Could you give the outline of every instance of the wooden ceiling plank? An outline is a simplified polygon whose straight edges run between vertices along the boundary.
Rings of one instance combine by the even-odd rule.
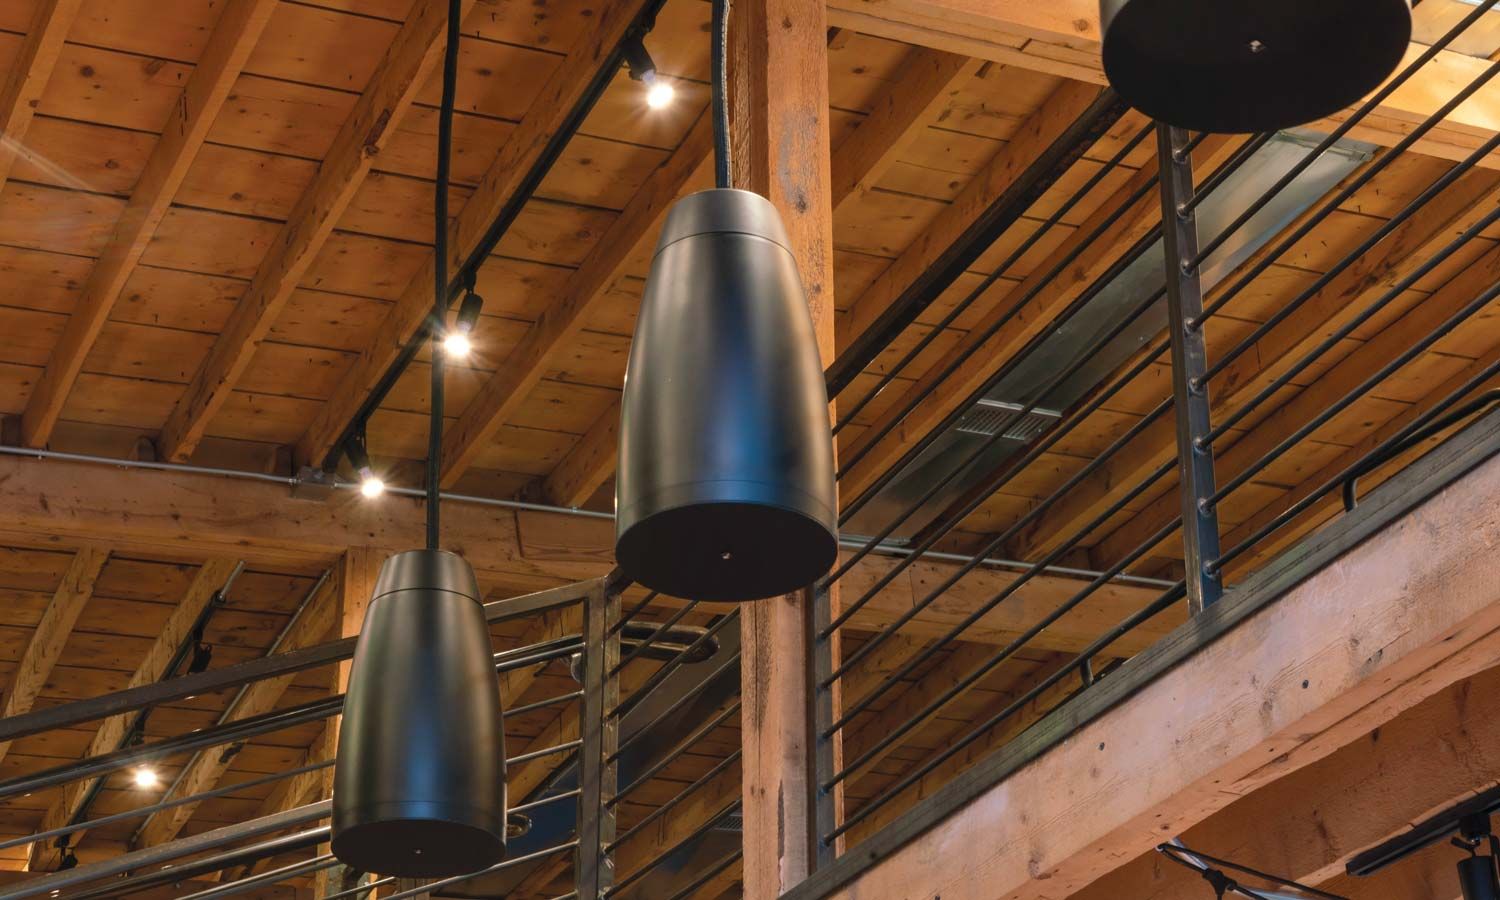
[[[958,814],[947,817],[863,871],[829,897],[925,893],[958,896],[1003,896],[1017,900],[1070,895],[1151,849],[1165,836],[1183,833],[1241,797],[1330,755],[1443,690],[1500,662],[1500,559],[1493,554],[1494,498],[1500,491],[1500,461],[1492,458],[1361,541],[1342,535],[1351,547],[1273,599],[1252,591],[1220,601],[1226,616],[1241,602],[1245,618],[1212,640],[1197,640],[1191,627],[1176,635],[1193,651],[1136,692],[990,787],[975,792]],[[1214,684],[1211,702],[1189,702]],[[976,848],[958,857],[937,848]],[[1153,740],[1139,741],[1143,727],[1152,730]],[[1029,810],[1023,822],[1014,810]],[[1055,828],[1061,818],[1073,827]]]
[[[289,652],[317,644],[326,637],[335,620],[343,580],[330,578],[302,611],[275,652]],[[220,721],[232,722],[269,712],[275,708],[296,677],[296,673],[251,683],[226,710]],[[216,787],[233,760],[233,754],[208,752],[195,755],[178,781],[177,795],[190,796]],[[147,818],[140,830],[139,845],[143,847],[155,846],[173,839],[194,815],[200,804],[193,803],[158,812]],[[369,589],[367,584],[362,595],[368,599]]]
[[[178,648],[190,635],[193,625],[202,611],[223,586],[237,565],[235,560],[226,557],[210,559],[200,567],[181,601],[174,609],[168,621],[129,680],[127,687],[136,687],[160,680],[167,674],[167,667]],[[94,780],[84,780],[69,784],[43,817],[39,830],[56,828],[68,823],[80,807]],[[93,757],[119,748],[133,718],[133,714],[121,714],[102,721],[89,744],[85,757]],[[30,845],[27,865],[28,871],[50,871],[56,868],[62,857],[53,843]],[[71,845],[75,848],[87,833],[72,834]]]
[[[83,546],[75,553],[58,586],[35,628],[6,690],[4,704],[0,708],[0,718],[6,718],[28,711],[36,700],[59,658],[77,620],[93,593],[95,583],[110,553],[103,547]],[[12,742],[0,742],[0,760],[8,751]]]
[[[831,162],[833,207],[835,215],[846,205],[868,192],[888,171],[926,128],[937,123],[948,110],[953,94],[973,78],[983,64],[981,60],[927,48],[914,48],[897,74],[894,87],[877,98],[871,112],[835,150]]]
[[[181,462],[192,456],[210,422],[242,379],[258,348],[352,201],[378,158],[426,82],[443,51],[447,6],[440,2],[417,2],[340,130],[316,176],[288,218],[196,375],[164,424],[160,444],[164,458]],[[464,0],[465,13],[475,0]]]
[[[24,41],[0,93],[0,189],[4,186],[10,175],[18,156],[23,152],[28,131],[40,101],[59,59],[68,32],[79,11],[81,0],[39,0]]]
[[[1471,172],[1430,202],[1374,248],[1337,275],[1210,381],[1209,390],[1217,415],[1226,415],[1270,384],[1335,330],[1438,252],[1460,233],[1492,211],[1500,197],[1500,179],[1494,172]],[[1024,556],[1046,553],[1136,485],[1140,479],[1176,454],[1175,422],[1170,416],[1161,418],[1018,534],[1009,549]],[[1138,517],[1101,540],[1095,559],[1113,563],[1135,547],[1142,535],[1155,533],[1180,512],[1177,493],[1173,489],[1150,505],[1150,514]],[[1231,460],[1247,460],[1251,446],[1265,448],[1265,437],[1290,433],[1295,425],[1277,429],[1266,424],[1253,429],[1254,438],[1239,442],[1215,464],[1220,473],[1240,470]],[[1324,375],[1311,390],[1300,395],[1296,407],[1305,420],[1317,412],[1306,407],[1325,403],[1339,394]],[[1367,364],[1364,375],[1384,362],[1369,343],[1356,356]],[[1280,422],[1292,423],[1291,411],[1282,404],[1273,417]],[[1449,288],[1444,305],[1456,307],[1465,300]],[[1238,282],[1238,272],[1220,284],[1219,293]],[[1389,342],[1394,327],[1388,326],[1381,333]],[[1211,355],[1228,347],[1210,346]],[[1363,378],[1342,383],[1349,388]],[[1338,367],[1348,372],[1347,361]]]
[[[546,502],[572,508],[582,507],[614,474],[618,449],[618,432],[620,405],[617,399],[596,421],[543,480],[541,489]]]
[[[224,10],[169,119],[72,312],[24,409],[20,435],[25,446],[44,447],[48,442],[83,366],[130,276],[148,247],[223,105],[277,5],[276,0],[231,0]]]
[[[447,265],[453,273],[474,250],[498,213],[516,196],[533,165],[540,159],[551,137],[560,130],[593,81],[598,64],[624,36],[646,0],[625,0],[608,5],[594,20],[594,29],[576,42],[511,135],[450,228],[448,244],[452,256]],[[378,383],[431,312],[435,262],[431,253],[388,313],[370,346],[364,351],[298,443],[296,457],[302,463],[319,464],[330,453],[374,386]]]
[[[1137,171],[1096,211],[1021,282],[996,301],[972,330],[914,383],[853,444],[852,450],[863,454],[840,481],[841,496],[853,499],[863,494],[911,448],[979,390],[1062,311],[1160,221],[1160,209],[1155,190],[1143,190],[1155,176],[1155,165]],[[1237,139],[1211,135],[1198,146],[1203,171],[1211,171],[1221,156],[1239,144]],[[946,243],[933,246],[932,253],[941,252]],[[1063,267],[1056,278],[1049,279],[1052,270]],[[910,405],[911,412],[900,415]]]
[[[520,343],[507,356],[445,436],[443,451],[442,485],[451,488],[473,462],[502,425],[510,419],[553,364],[553,357],[580,333],[589,317],[643,249],[652,243],[671,205],[684,193],[711,187],[712,122],[706,110],[675,152],[651,176],[607,230],[569,281],[560,298],[546,306]]]

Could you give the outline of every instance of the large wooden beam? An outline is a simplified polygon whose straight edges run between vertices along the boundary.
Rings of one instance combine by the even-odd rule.
[[[40,0],[36,5],[25,39],[0,92],[0,189],[8,179],[17,157],[24,149],[26,136],[44,91],[57,64],[67,33],[79,10],[82,0]]]
[[[822,360],[832,360],[835,355],[833,241],[826,9],[823,0],[748,0],[735,4],[731,34],[733,185],[766,196],[780,213],[798,269]],[[741,671],[743,866],[745,896],[751,900],[770,900],[807,877],[813,865],[818,826],[809,791],[810,703],[807,687],[814,637],[810,632],[812,593],[805,591],[743,606]]]
[[[509,353],[448,432],[444,446],[441,481],[445,487],[451,487],[527,397],[551,365],[554,354],[580,334],[588,318],[632,262],[653,242],[670,206],[681,194],[712,187],[709,159],[712,147],[711,115],[705,112],[675,151],[640,188],[571,277],[557,300],[546,306],[516,348]]]
[[[22,415],[21,438],[27,447],[46,446],[86,359],[130,277],[171,204],[230,91],[263,32],[276,5],[276,0],[232,0],[224,9],[136,185],[73,310]]]
[[[1212,855],[1318,887],[1338,879],[1352,856],[1401,833],[1433,813],[1470,798],[1500,782],[1500,680],[1500,670],[1489,670],[1453,685],[1323,759],[1238,800],[1180,836],[1185,845]],[[1075,900],[1203,900],[1203,879],[1150,853],[1127,864],[1074,896]],[[1446,877],[1456,892],[1453,865],[1459,856],[1450,849]],[[1383,884],[1379,874],[1368,881]],[[1411,895],[1393,892],[1386,896],[1406,897]]]
[[[625,0],[604,5],[593,19],[594,27],[578,40],[543,87],[450,227],[448,271],[454,272],[477,247],[496,216],[518,195],[533,165],[541,158],[551,137],[561,129],[594,80],[601,60],[619,43],[644,6],[645,0]],[[430,253],[378,329],[373,343],[360,356],[297,445],[298,460],[319,464],[333,449],[371,391],[389,369],[432,310],[435,260]]]
[[[419,501],[390,495],[374,503],[346,490],[325,501],[296,500],[282,485],[190,473],[171,473],[0,455],[0,537],[24,545],[73,547],[88,542],[110,543],[118,552],[173,553],[197,557],[236,554],[267,563],[325,567],[336,564],[347,547],[365,545],[395,552],[424,544]],[[444,509],[445,544],[471,561],[483,584],[515,594],[597,577],[612,569],[613,527],[610,520],[452,503]],[[1032,645],[1044,649],[1077,649],[1152,601],[1159,591],[1154,587],[1114,583],[1101,588],[1088,603],[1059,620]],[[965,632],[966,639],[978,642],[1008,640],[1081,590],[1087,582],[1073,577],[1041,574]],[[1017,578],[1010,570],[979,567],[917,616],[905,632],[914,637],[937,637]],[[896,578],[854,620],[854,627],[872,630],[890,622],[952,574],[956,563],[921,561]],[[878,555],[860,563],[841,580],[852,598],[872,586],[897,560]],[[1144,646],[1176,623],[1167,618],[1127,638],[1120,646]]]
[[[1342,326],[1493,209],[1500,196],[1500,175],[1485,170],[1464,176],[1332,279],[1210,381],[1209,390],[1218,417],[1224,417],[1287,372],[1296,361],[1316,348],[1328,334]],[[1010,550],[1023,555],[1046,553],[1139,484],[1140,480],[1176,454],[1175,421],[1164,415],[1016,535]],[[1402,326],[1381,331],[1383,354],[1367,343],[1357,354],[1359,364],[1339,363],[1347,377],[1335,382],[1320,376],[1312,387],[1298,395],[1293,409],[1281,404],[1272,417],[1225,453],[1221,439],[1216,467],[1220,473],[1237,473],[1245,462],[1283,437],[1326,405],[1406,347],[1410,336],[1426,333]],[[1169,493],[1153,502],[1146,512],[1101,541],[1096,559],[1112,564],[1180,513],[1180,501],[1168,480]],[[1430,313],[1432,307],[1456,308],[1484,287],[1472,276],[1452,282],[1438,295],[1417,305]],[[1240,281],[1238,271],[1210,293],[1211,300]],[[1221,340],[1210,343],[1210,358],[1233,349]],[[1347,239],[1350,251],[1366,238],[1359,233]],[[1256,261],[1273,250],[1275,243],[1251,258]],[[1170,395],[1170,385],[1162,384],[1161,397]],[[1211,338],[1215,331],[1211,322],[1207,328]],[[1320,202],[1302,218],[1321,208]]]
[[[275,652],[289,652],[319,643],[325,638],[334,622],[342,580],[329,579],[307,603]],[[220,719],[224,722],[236,721],[269,712],[274,709],[297,675],[293,673],[251,683],[231,704]],[[219,752],[196,754],[180,777],[177,789],[178,796],[187,796],[214,789],[233,761],[233,755]],[[139,846],[154,846],[175,838],[197,810],[199,804],[193,803],[158,812],[147,818],[140,829]],[[368,598],[368,585],[363,595]]]
[[[160,444],[163,457],[181,462],[192,455],[214,415],[230,396],[263,340],[414,101],[443,50],[447,4],[433,0],[418,0],[338,133],[310,186],[305,190],[195,376],[163,427]],[[462,9],[467,13],[475,0],[463,0]]]
[[[882,37],[1097,84],[1104,84],[1100,52],[1099,6],[1095,0],[1057,0],[1045,3],[1009,0],[829,0],[829,23]],[[1354,136],[1389,146],[1402,139],[1410,126],[1427,118],[1489,65],[1487,60],[1445,50],[1382,103]],[[1418,143],[1416,150],[1447,158],[1460,158],[1500,128],[1500,85],[1490,83],[1457,110],[1443,125]],[[1427,48],[1414,42],[1406,54],[1407,63]],[[1500,165],[1500,158],[1492,156],[1486,165]]]
[[[1165,836],[1183,833],[1241,797],[1326,757],[1444,689],[1500,662],[1500,563],[1492,549],[1500,534],[1500,459],[1495,458],[1497,421],[1490,416],[1392,483],[1344,528],[1324,533],[1323,542],[1241,586],[1151,651],[1128,662],[1071,712],[1085,724],[1033,757],[1020,747],[972,772],[913,823],[909,835],[890,834],[889,853],[867,867],[845,870],[854,877],[820,896],[980,896],[1011,899],[1067,896],[1149,850]]]
[[[182,600],[175,609],[128,682],[126,687],[133,688],[160,680],[167,674],[167,668],[179,646],[188,638],[199,615],[220,589],[236,566],[236,562],[228,558],[209,559],[200,568]],[[39,831],[59,827],[70,822],[87,795],[93,779],[67,784],[58,800],[44,813]],[[134,714],[122,714],[103,720],[94,734],[84,757],[93,757],[119,748],[133,718]],[[28,871],[54,870],[60,861],[60,852],[50,842],[30,845]],[[74,848],[84,838],[86,831],[72,834],[71,843]]]
[[[51,673],[82,610],[92,595],[95,583],[109,555],[109,550],[100,547],[83,546],[75,554],[33,632],[9,685],[5,689],[4,703],[0,708],[0,720],[29,711]],[[10,747],[10,742],[0,742],[0,759],[4,758]]]

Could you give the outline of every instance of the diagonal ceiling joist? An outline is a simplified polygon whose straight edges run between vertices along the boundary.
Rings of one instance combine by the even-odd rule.
[[[22,442],[31,448],[47,445],[86,360],[126,284],[163,219],[238,76],[264,30],[276,5],[276,0],[232,0],[227,4],[139,179],[109,241],[104,248],[22,414]]]
[[[55,68],[68,31],[79,11],[81,0],[43,0],[37,4],[18,58],[12,63],[10,72],[0,91],[0,187],[4,187],[17,158],[24,149],[26,136],[42,96]]]
[[[159,446],[165,458],[181,461],[191,456],[216,412],[222,407],[252,361],[256,351],[306,273],[425,83],[445,45],[443,31],[448,5],[434,0],[418,0],[338,134],[312,183],[303,193],[204,361],[163,427]],[[461,4],[465,14],[473,5],[473,0]]]

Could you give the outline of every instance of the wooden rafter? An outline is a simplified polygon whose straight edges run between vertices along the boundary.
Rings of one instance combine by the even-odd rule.
[[[319,643],[327,634],[334,621],[339,589],[337,580],[329,579],[315,596],[310,599],[276,651],[289,652]],[[225,723],[263,714],[274,709],[297,675],[291,674],[252,683],[228,708],[222,718]],[[181,797],[195,794],[215,788],[233,760],[233,755],[212,752],[195,755],[179,779],[177,791]],[[189,804],[153,814],[141,826],[139,842],[141,846],[154,846],[175,838],[197,809],[198,804]]]
[[[24,42],[0,91],[0,189],[4,186],[18,157],[22,152],[31,123],[58,60],[68,31],[77,15],[82,0],[42,0],[38,2]]]
[[[425,83],[444,47],[443,30],[447,15],[446,3],[418,0],[346,121],[310,185],[305,191],[264,258],[209,355],[164,425],[160,445],[166,459],[186,460],[198,446],[210,421],[238,384],[255,353],[355,195]],[[464,0],[462,11],[472,8],[474,0]]]
[[[136,687],[159,680],[167,674],[167,666],[180,645],[188,638],[199,615],[222,587],[237,564],[231,558],[208,559],[199,569],[182,600],[175,609],[128,682],[126,687]],[[39,830],[56,828],[70,821],[87,795],[94,780],[84,780],[67,785],[58,799],[44,814]],[[85,756],[94,756],[118,749],[133,717],[130,713],[103,720],[95,732]],[[56,847],[49,843],[30,845],[28,869],[34,871],[55,869],[61,857]],[[71,843],[75,848],[86,833],[80,831],[72,836]]]
[[[589,500],[614,473],[617,460],[620,405],[617,400],[595,420],[588,430],[542,482],[542,493],[547,501],[567,507],[579,507]]]
[[[442,468],[443,486],[451,487],[542,378],[557,351],[577,337],[592,312],[643,249],[652,242],[671,204],[682,194],[712,186],[708,163],[712,147],[711,117],[705,111],[674,153],[654,172],[602,236],[581,266],[575,271],[558,299],[547,306],[517,347],[510,352],[445,437]]]
[[[1227,415],[1287,371],[1292,364],[1393,285],[1428,260],[1458,234],[1492,211],[1500,197],[1500,180],[1494,172],[1472,172],[1430,202],[1383,241],[1336,276],[1210,382],[1210,391],[1217,415]],[[1024,555],[1047,552],[1138,484],[1140,479],[1176,454],[1174,421],[1164,416],[1021,531],[1013,542],[1011,551]],[[1097,558],[1113,563],[1139,542],[1141,535],[1154,533],[1177,514],[1175,491],[1152,504],[1149,512],[1108,538]],[[1313,397],[1302,400],[1300,406],[1331,400],[1327,379],[1319,378]],[[1231,473],[1241,468],[1222,456],[1216,464],[1220,472]],[[1221,293],[1239,281],[1239,272],[1224,280],[1215,293]],[[1289,433],[1295,425],[1277,431],[1257,426],[1256,435]],[[1209,353],[1226,352],[1231,348],[1213,345]],[[1289,411],[1282,408],[1277,417],[1286,422]],[[1248,458],[1243,450],[1230,452],[1240,459]],[[1276,244],[1253,256],[1252,263]],[[1457,299],[1459,293],[1451,290],[1446,296]],[[1263,439],[1245,445],[1264,446]],[[1365,238],[1356,234],[1350,244]],[[1303,215],[1312,215],[1321,203]],[[1368,351],[1359,358],[1372,359]]]
[[[49,358],[46,369],[27,403],[22,419],[22,441],[29,447],[46,446],[88,355],[190,169],[221,108],[277,5],[276,0],[232,0],[225,8],[156,145],[109,240],[95,264],[79,300]]]
[[[58,586],[35,628],[5,691],[4,702],[0,709],[0,719],[27,712],[35,702],[58,660],[78,618],[93,592],[95,583],[109,555],[109,550],[100,547],[84,546],[75,553]],[[0,742],[0,759],[4,758],[10,747],[10,742]]]
[[[579,40],[548,80],[449,229],[450,271],[454,271],[476,248],[495,216],[515,197],[533,164],[540,158],[551,136],[559,131],[592,82],[599,62],[621,40],[646,0],[625,0],[607,5],[593,20],[593,28]],[[432,310],[434,260],[430,253],[381,324],[372,345],[365,349],[297,445],[296,457],[303,462],[319,463],[331,452],[361,405]]]

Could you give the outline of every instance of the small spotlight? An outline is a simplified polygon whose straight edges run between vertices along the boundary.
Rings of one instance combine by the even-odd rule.
[[[449,332],[444,339],[443,346],[445,354],[451,358],[462,359],[468,356],[472,348],[471,342],[467,334],[461,331],[454,330]]]
[[[133,776],[134,783],[138,788],[148,789],[156,787],[160,781],[157,773],[153,768],[146,766],[141,766],[135,770]]]
[[[675,95],[675,91],[672,85],[652,72],[647,75],[643,80],[648,86],[646,101],[648,108],[655,110],[660,110],[670,105]]]
[[[360,493],[367,498],[374,498],[380,496],[385,488],[383,481],[375,475],[369,466],[363,466],[358,471],[360,482]]]

